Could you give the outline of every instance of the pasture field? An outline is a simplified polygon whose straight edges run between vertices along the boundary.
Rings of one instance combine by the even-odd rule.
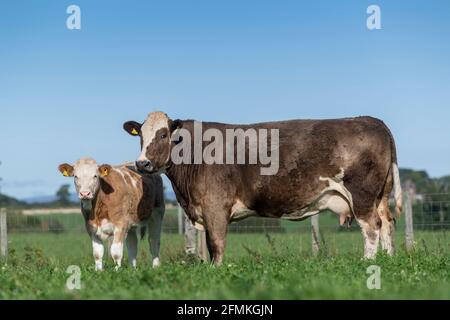
[[[215,268],[183,253],[183,237],[171,234],[164,235],[162,243],[162,268],[151,270],[148,261],[147,245],[144,241],[140,247],[140,264],[137,270],[125,267],[116,272],[110,259],[106,259],[106,271],[99,273],[94,272],[89,237],[83,233],[66,233],[62,234],[36,233],[10,234],[10,253],[8,265],[0,264],[0,299],[450,299],[450,240],[447,232],[416,232],[417,249],[411,254],[405,253],[403,235],[397,232],[397,255],[392,258],[380,254],[376,261],[362,261],[363,241],[359,232],[335,232],[323,230],[323,249],[320,255],[312,256],[310,233],[258,234],[230,234],[224,267]],[[71,264],[81,267],[81,290],[72,292],[65,288],[69,275],[65,271]],[[381,267],[381,290],[368,290],[366,269],[373,264]]]

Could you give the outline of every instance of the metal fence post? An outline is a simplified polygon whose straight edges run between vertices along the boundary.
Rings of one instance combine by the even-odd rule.
[[[318,254],[320,250],[320,243],[319,224],[319,215],[314,215],[316,216],[311,217],[311,226],[312,246],[312,251],[314,255]]]
[[[6,209],[2,208],[0,210],[0,257],[4,258],[5,260],[7,257],[8,251],[7,222],[7,216]]]
[[[405,233],[406,247],[407,251],[411,251],[414,247],[414,240],[413,219],[413,212],[411,195],[409,190],[408,189],[406,193],[405,220]]]

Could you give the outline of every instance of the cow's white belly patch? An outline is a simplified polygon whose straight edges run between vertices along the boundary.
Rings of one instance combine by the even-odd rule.
[[[344,170],[342,167],[341,170],[334,178],[329,178],[319,177],[319,181],[327,181],[329,185],[323,190],[320,193],[314,201],[306,207],[300,210],[290,213],[282,215],[280,219],[295,221],[301,221],[318,214],[323,211],[328,210],[332,211],[341,216],[341,221],[354,216],[353,202],[351,193],[349,191],[344,185],[343,181],[344,177]],[[258,216],[257,212],[250,209],[238,199],[231,209],[230,223],[235,222],[254,216]],[[203,231],[205,230],[202,212],[201,208],[199,207],[194,209],[197,216],[197,220],[195,224],[196,229]]]
[[[354,215],[352,195],[344,185],[343,183],[344,171],[341,167],[341,172],[333,178],[327,178],[319,177],[320,181],[328,181],[329,186],[322,191],[317,198],[317,199],[305,208],[293,213],[283,215],[281,219],[292,220],[302,220],[320,213],[321,211],[330,210],[343,217],[350,217]]]
[[[242,202],[238,200],[236,202],[232,208],[231,216],[230,218],[230,222],[236,222],[245,219],[249,217],[256,216],[258,215],[256,211],[251,210],[245,206]]]
[[[290,220],[294,221],[299,220],[304,220],[312,216],[316,215],[325,210],[329,210],[334,212],[342,217],[348,217],[352,215],[350,207],[346,200],[340,195],[335,195],[331,193],[329,194],[321,195],[320,199],[311,205],[299,211],[292,213],[283,215],[281,218],[286,220]]]
[[[194,228],[195,226],[196,230],[204,232],[206,230],[204,225],[204,221],[201,207],[194,207],[194,211],[196,216],[196,221],[194,224]]]
[[[237,200],[233,207],[232,207],[230,219],[230,223],[237,222],[252,216],[256,216],[258,215],[256,211],[251,210],[244,205],[240,200]],[[197,230],[201,231],[205,231],[204,222],[202,211],[200,207],[196,207],[195,210],[197,220],[194,226]]]

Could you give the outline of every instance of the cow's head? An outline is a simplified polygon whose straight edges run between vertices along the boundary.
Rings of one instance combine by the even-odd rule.
[[[75,163],[75,165],[70,165],[66,163],[59,166],[59,170],[64,176],[69,177],[74,177],[75,186],[80,200],[93,200],[96,196],[100,188],[100,179],[106,177],[110,173],[112,169],[110,165],[104,165],[98,166],[95,160],[88,158],[82,158]]]
[[[182,124],[181,120],[171,120],[164,112],[154,112],[149,114],[147,120],[142,124],[132,121],[127,122],[124,124],[124,128],[131,136],[139,136],[141,140],[141,154],[136,163],[137,168],[142,172],[149,173],[163,172],[171,163],[171,151],[176,142],[173,141],[172,136],[176,130],[181,128]]]

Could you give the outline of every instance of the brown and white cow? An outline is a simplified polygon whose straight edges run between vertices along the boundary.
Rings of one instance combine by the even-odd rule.
[[[160,263],[159,257],[162,222],[165,211],[162,177],[158,175],[142,175],[132,170],[132,165],[124,165],[113,167],[109,165],[97,165],[96,161],[90,158],[82,158],[73,165],[63,164],[59,166],[59,170],[65,177],[74,177],[75,186],[81,203],[82,212],[88,233],[92,240],[95,268],[99,271],[103,270],[103,260],[104,250],[103,241],[112,240],[110,252],[117,268],[121,267],[123,255],[123,245],[126,240],[130,265],[136,267],[138,237],[137,232],[139,231],[142,238],[148,230],[148,239],[153,260],[153,267],[158,267]]]
[[[153,112],[143,124],[133,121],[124,124],[124,129],[130,134],[141,138],[141,155],[136,163],[139,170],[149,173],[164,172],[171,181],[178,200],[192,221],[206,228],[209,247],[216,265],[221,265],[223,257],[228,224],[251,215],[255,216],[301,220],[326,210],[334,211],[341,216],[341,222],[348,217],[356,219],[361,227],[365,242],[365,258],[375,258],[380,238],[382,246],[389,254],[393,254],[394,220],[390,212],[388,202],[390,193],[394,188],[397,213],[401,211],[402,197],[395,143],[390,131],[382,121],[371,117],[364,117],[330,120],[296,120],[242,125],[202,122],[203,131],[212,129],[225,135],[228,130],[240,129],[245,130],[277,130],[279,160],[277,173],[273,175],[261,175],[263,164],[200,164],[192,159],[188,163],[174,164],[172,152],[184,141],[179,139],[182,129],[192,137],[189,148],[195,149],[196,121],[171,120],[164,112]],[[201,143],[204,148],[213,142],[205,138]],[[248,155],[251,150],[250,143],[243,141]],[[237,138],[231,145],[238,146]]]

